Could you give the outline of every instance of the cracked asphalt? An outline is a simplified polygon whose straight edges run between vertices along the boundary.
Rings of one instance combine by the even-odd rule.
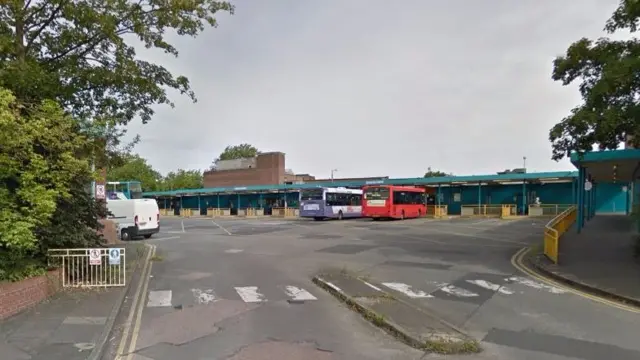
[[[640,358],[640,345],[637,340],[637,331],[640,327],[640,315],[609,307],[535,281],[516,271],[509,261],[519,248],[541,241],[542,220],[457,219],[440,220],[422,219],[388,222],[357,220],[315,222],[300,220],[267,219],[227,220],[162,218],[162,233],[148,242],[157,246],[158,261],[154,261],[134,352],[129,357],[134,360],[217,359],[350,359],[538,359],[543,360],[576,359],[595,360],[609,358],[620,360]],[[425,293],[423,297],[406,297],[413,303],[435,313],[481,340],[485,351],[473,356],[441,356],[423,353],[402,344],[362,319],[312,283],[309,279],[320,270],[336,268],[366,276],[379,286],[400,289],[408,288]]]

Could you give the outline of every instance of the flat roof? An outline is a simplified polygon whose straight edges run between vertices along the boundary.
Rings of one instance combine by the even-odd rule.
[[[577,167],[582,163],[589,162],[623,161],[624,160],[636,160],[640,161],[640,149],[622,149],[618,150],[613,150],[593,151],[581,153],[575,152],[571,153],[570,160],[573,165]]]
[[[578,171],[563,171],[559,172],[514,173],[487,175],[451,176],[437,177],[401,178],[393,179],[385,178],[369,180],[322,182],[318,182],[303,184],[263,185],[228,187],[201,188],[199,189],[182,189],[167,191],[146,192],[142,195],[152,197],[190,195],[219,194],[225,193],[230,194],[254,192],[273,192],[296,191],[303,189],[308,189],[324,187],[360,187],[368,185],[418,185],[427,186],[450,185],[471,185],[484,183],[519,182],[571,180],[578,177]]]

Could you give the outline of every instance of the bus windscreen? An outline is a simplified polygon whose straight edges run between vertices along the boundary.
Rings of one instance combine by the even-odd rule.
[[[367,188],[364,192],[364,198],[367,200],[385,200],[389,198],[389,189],[384,187],[373,187],[371,188]]]
[[[300,199],[301,201],[310,200],[322,200],[323,198],[323,189],[311,189],[309,190],[302,190],[300,194]]]

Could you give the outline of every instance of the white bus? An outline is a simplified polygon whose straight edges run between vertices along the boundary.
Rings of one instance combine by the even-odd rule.
[[[362,217],[362,197],[363,191],[360,189],[349,189],[342,187],[336,188],[322,188],[306,189],[300,190],[300,206],[299,217],[312,218],[316,220],[321,220],[329,218],[337,219]]]

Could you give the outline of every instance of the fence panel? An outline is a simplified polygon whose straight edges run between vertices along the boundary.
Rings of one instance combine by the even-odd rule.
[[[53,249],[48,251],[50,266],[60,268],[63,287],[122,287],[126,285],[126,256],[124,248],[83,248],[79,249]]]

